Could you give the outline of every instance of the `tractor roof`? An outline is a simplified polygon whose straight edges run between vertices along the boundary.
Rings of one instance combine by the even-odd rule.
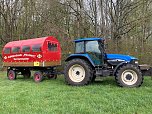
[[[81,38],[83,39],[78,39],[73,41],[75,42],[88,41],[94,41],[101,40],[105,40],[102,38]]]

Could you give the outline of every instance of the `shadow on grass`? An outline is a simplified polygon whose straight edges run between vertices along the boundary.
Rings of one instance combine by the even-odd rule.
[[[114,77],[103,77],[98,79],[97,79],[91,84],[94,85],[104,85],[117,86],[116,82],[115,81]]]
[[[49,83],[53,83],[60,84],[60,85],[65,83],[64,79],[62,78],[64,77],[60,77],[60,76],[56,78],[58,79],[48,79],[47,77],[43,77],[45,78],[40,82],[35,82],[32,76],[31,77],[27,79],[22,76],[18,76],[15,81],[19,82],[23,82],[27,83],[25,82],[30,83],[28,82],[34,83],[38,83],[36,84],[40,83],[44,83],[48,82]],[[7,79],[7,78],[6,77],[6,79]]]
[[[101,77],[103,78],[100,77],[96,79],[95,82],[94,82],[90,85],[104,85],[117,86],[116,82],[115,81],[114,77]],[[55,82],[57,84],[63,84],[67,85],[65,82],[64,77],[59,75],[57,78],[58,79],[49,79],[46,77],[45,76],[42,82],[38,82],[40,83],[51,82],[49,83],[53,82],[54,83]],[[32,76],[28,79],[26,79],[22,76],[17,76],[16,80],[13,81],[22,82],[27,82],[27,83],[31,82],[35,83]],[[5,77],[6,80],[9,80],[7,79],[9,78]]]

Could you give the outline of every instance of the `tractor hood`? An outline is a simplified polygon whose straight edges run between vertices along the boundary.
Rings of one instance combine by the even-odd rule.
[[[124,61],[131,62],[133,60],[138,60],[138,59],[132,56],[119,54],[106,54],[107,56],[107,60],[111,60]]]

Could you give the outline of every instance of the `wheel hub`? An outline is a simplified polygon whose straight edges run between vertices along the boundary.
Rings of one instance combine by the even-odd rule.
[[[132,85],[136,83],[138,79],[137,73],[135,71],[128,69],[130,70],[125,70],[122,74],[121,76],[122,82],[126,84],[127,85]]]
[[[13,74],[11,72],[9,75],[10,79],[13,79]]]
[[[69,78],[74,82],[80,82],[84,80],[85,76],[85,70],[81,65],[77,64],[76,64],[72,66],[71,66],[68,73],[69,73]]]
[[[35,79],[38,81],[40,78],[41,77],[37,74]]]
[[[127,73],[126,78],[127,80],[131,80],[132,79],[132,75],[128,74]]]
[[[80,75],[80,72],[78,71],[76,71],[76,75]]]

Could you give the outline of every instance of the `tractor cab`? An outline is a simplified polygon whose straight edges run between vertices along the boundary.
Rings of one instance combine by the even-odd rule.
[[[73,41],[75,42],[75,53],[70,55],[66,60],[67,61],[72,60],[70,59],[78,58],[78,57],[85,60],[90,62],[94,67],[97,66],[102,66],[104,63],[105,54],[104,49],[104,39],[100,38],[86,38],[77,40]]]
[[[92,63],[96,66],[102,66],[104,63],[104,58],[105,54],[104,49],[104,39],[100,38],[85,38],[83,39],[76,40],[74,41],[75,43],[75,54],[80,54],[78,55],[82,54],[83,56],[87,56],[88,59],[92,61]]]

